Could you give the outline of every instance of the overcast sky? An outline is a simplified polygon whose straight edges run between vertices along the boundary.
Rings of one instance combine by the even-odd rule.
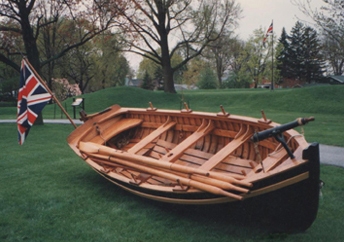
[[[298,19],[305,20],[309,20],[298,8],[298,7],[292,4],[290,0],[236,0],[236,2],[240,4],[243,11],[242,13],[242,17],[239,21],[239,27],[236,32],[242,40],[247,40],[251,34],[252,35],[254,30],[257,29],[262,28],[265,32],[273,19],[274,28],[274,32],[279,39],[282,29],[284,26],[288,34],[289,34],[292,28],[295,24]],[[132,68],[136,69],[137,71],[139,63],[142,59],[141,57],[133,54],[126,54]],[[310,0],[313,2],[311,4],[312,8],[318,8],[323,5],[323,0]]]
[[[288,34],[298,19],[305,20],[309,20],[298,8],[298,7],[292,4],[291,0],[236,0],[236,2],[240,4],[243,11],[242,15],[242,19],[238,20],[240,25],[236,32],[242,40],[247,40],[250,35],[252,35],[254,30],[261,28],[265,31],[269,26],[273,20],[275,34],[279,37],[284,26]],[[323,5],[323,0],[312,0],[311,4],[312,8],[318,8]]]

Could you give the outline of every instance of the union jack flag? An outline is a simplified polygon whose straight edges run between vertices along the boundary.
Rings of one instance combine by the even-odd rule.
[[[268,36],[269,35],[273,33],[273,22],[272,22],[269,27],[264,37],[263,41],[263,45],[264,47]]]
[[[34,123],[38,115],[49,101],[51,100],[51,94],[49,94],[47,90],[40,82],[33,72],[28,64],[24,58],[21,63],[20,82],[20,86],[18,95],[17,112],[18,139],[19,144],[21,145],[24,143],[25,139],[28,134],[31,127]]]

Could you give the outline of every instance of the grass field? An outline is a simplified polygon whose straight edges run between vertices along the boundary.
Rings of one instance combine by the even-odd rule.
[[[119,88],[110,88],[93,93],[84,95],[85,101],[85,109],[87,113],[93,113],[104,109],[114,104],[118,104],[124,107],[148,107],[148,103],[151,102],[158,108],[175,109],[180,109],[183,101],[188,102],[192,110],[201,111],[219,112],[222,104],[227,112],[246,116],[261,117],[261,110],[264,110],[268,118],[279,123],[289,122],[299,117],[315,116],[316,121],[304,127],[306,139],[310,142],[318,142],[324,144],[340,146],[344,147],[344,86],[322,86],[317,87],[294,89],[278,89],[273,92],[265,89],[243,89],[206,91],[202,90],[192,91],[186,91],[177,94],[166,94],[162,92],[154,92],[136,88],[121,87]],[[46,107],[43,112],[43,118],[65,118],[57,106],[53,104]],[[0,119],[15,119],[16,115],[15,107],[2,107],[0,110]],[[73,118],[73,110],[71,106],[72,99],[69,99],[62,103]]]
[[[342,241],[344,237],[344,169],[330,166],[321,166],[321,178],[326,184],[322,191],[318,216],[312,227],[304,233],[296,234],[286,234],[272,233],[261,226],[263,222],[242,219],[239,221],[229,213],[218,213],[196,209],[188,209],[156,203],[128,194],[99,176],[70,150],[65,139],[74,128],[70,125],[58,125],[48,124],[32,127],[24,146],[17,145],[16,124],[0,124],[0,241],[221,241]],[[335,87],[281,90],[277,90],[273,93],[265,90],[201,91],[183,93],[184,99],[189,101],[192,110],[219,111],[218,105],[222,104],[228,112],[259,117],[261,108],[265,110],[267,116],[277,122],[288,122],[300,116],[315,116],[317,120],[305,127],[306,137],[309,142],[318,141],[322,143],[344,146],[343,128],[344,114],[344,87]],[[170,108],[179,109],[182,95],[165,94],[160,92],[150,92],[137,89],[116,88],[85,95],[85,108],[88,113],[96,112],[115,103],[125,106],[147,107],[150,100],[157,108]],[[0,119],[15,118],[15,108],[0,108]],[[44,111],[44,118],[54,118],[54,105],[48,105]],[[71,99],[65,103],[70,108]]]

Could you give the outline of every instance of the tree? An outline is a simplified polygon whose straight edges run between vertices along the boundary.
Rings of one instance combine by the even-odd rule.
[[[333,74],[337,75],[341,75],[344,71],[344,14],[343,16],[344,8],[343,1],[331,0],[323,0],[324,4],[320,9],[314,9],[311,5],[311,0],[293,0],[294,2],[306,16],[310,17],[314,21],[316,25],[320,30],[320,34],[322,35],[323,49],[324,56],[330,64]]]
[[[245,42],[239,39],[234,39],[230,44],[231,56],[232,60],[229,63],[229,70],[236,72],[239,70],[240,70],[242,63],[239,62],[239,58],[244,48],[245,44]]]
[[[46,65],[63,56],[69,51],[84,44],[113,25],[114,11],[105,16],[103,11],[104,7],[104,3],[98,3],[98,1],[93,1],[91,5],[89,1],[85,2],[68,0],[63,1],[55,0],[48,1],[42,0],[0,0],[0,15],[2,18],[0,28],[0,32],[2,37],[9,35],[17,35],[21,36],[22,44],[16,45],[17,43],[10,41],[2,42],[2,46],[0,54],[0,61],[10,66],[19,71],[20,67],[14,57],[22,54],[26,55],[28,59],[39,74],[42,66]],[[56,26],[62,18],[73,20],[78,25],[83,24],[87,18],[89,28],[85,29],[81,38],[70,42],[65,42],[58,47],[64,46],[57,52],[50,52],[56,49],[53,43]],[[38,43],[41,34],[43,34],[42,38],[45,43],[46,54],[44,60],[42,54],[39,50]],[[75,32],[69,32],[71,36]],[[53,31],[48,31],[50,27]],[[51,9],[48,12],[47,8]]]
[[[154,89],[154,85],[152,80],[148,73],[146,72],[143,78],[142,86],[141,86],[143,89],[152,90]]]
[[[209,67],[207,62],[199,56],[195,58],[194,58],[189,62],[186,65],[186,69],[183,74],[183,83],[188,85],[191,86],[195,86],[199,80],[200,78],[201,71]]]
[[[302,74],[302,78],[305,82],[309,83],[314,82],[319,82],[323,79],[324,67],[324,63],[323,58],[321,54],[321,45],[319,40],[317,37],[317,33],[314,29],[310,27],[306,27],[304,31],[304,38],[302,43],[304,48],[303,47],[304,52],[301,53],[302,58],[302,62],[304,66],[304,71]]]
[[[3,95],[9,96],[8,98],[15,101],[16,97],[12,91],[18,89],[19,85],[18,79],[16,76],[15,78],[13,77],[17,75],[16,74],[15,70],[11,68],[6,68],[6,66],[5,64],[0,62],[0,96]],[[1,102],[1,97],[0,100]]]
[[[263,78],[271,76],[272,68],[271,58],[272,52],[272,47],[271,49],[272,42],[268,41],[268,46],[264,47],[263,45],[262,36],[264,36],[264,33],[262,29],[258,29],[254,31],[254,34],[249,39],[246,43],[242,51],[238,60],[240,67],[236,74],[237,81],[241,83],[252,82],[253,79],[255,89]],[[276,73],[273,74],[276,75]]]
[[[87,74],[91,77],[89,85],[91,85],[90,89],[93,91],[109,87],[116,86],[120,86],[124,85],[126,76],[129,72],[129,65],[127,61],[123,56],[120,50],[121,49],[121,45],[118,40],[118,36],[109,32],[104,32],[92,40],[93,47],[87,50],[90,54],[90,69]]]
[[[344,50],[341,45],[340,43],[332,38],[328,35],[323,35],[322,38],[322,51],[324,58],[325,59],[329,62],[329,66],[328,71],[333,73],[335,75],[342,75],[344,72]]]
[[[292,28],[291,33],[286,39],[282,36],[280,39],[280,43],[283,47],[280,51],[278,56],[279,62],[278,67],[284,77],[291,78],[303,82],[310,83],[314,81],[317,82],[321,80],[323,76],[323,71],[324,63],[322,60],[321,51],[321,47],[318,39],[317,38],[317,32],[313,28],[305,26],[301,22],[297,21],[294,27]],[[280,64],[284,62],[284,65]]]
[[[235,71],[236,69],[237,59],[239,54],[243,47],[243,43],[235,37],[231,38],[231,33],[222,36],[212,43],[207,46],[204,56],[209,60],[209,62],[214,68],[216,70],[217,80],[220,86],[222,86],[222,80],[224,75],[226,71]]]
[[[148,58],[145,58],[145,56],[139,64],[139,67],[137,71],[137,78],[139,79],[143,79],[146,74],[147,74],[152,77],[156,75],[154,74],[159,71],[159,65],[155,62]]]
[[[78,96],[82,94],[82,93],[78,85],[77,84],[73,84],[71,85],[68,80],[63,78],[64,79],[53,79],[53,82],[52,82],[54,89],[54,94],[57,99],[61,101],[73,96]]]
[[[155,62],[153,61],[149,58],[144,57],[141,62],[140,61],[139,68],[137,74],[137,78],[142,79],[143,79],[146,73],[146,71],[149,75],[151,77],[157,82],[159,83],[163,81],[163,71],[161,65],[159,65]],[[173,78],[175,83],[182,83],[183,72],[184,72],[186,68],[185,65],[174,72],[174,74]],[[171,63],[172,67],[174,67],[179,64],[182,60],[182,56],[176,52],[171,59]],[[161,53],[161,50],[157,50],[158,53]]]
[[[124,38],[128,45],[127,50],[150,59],[162,67],[164,83],[164,91],[167,92],[175,93],[173,74],[192,59],[200,55],[206,46],[210,43],[216,40],[227,30],[233,28],[241,12],[240,5],[236,4],[234,0],[217,0],[211,1],[201,0],[197,1],[193,0],[177,1],[153,0],[128,0],[126,9],[117,8],[121,13],[121,26]],[[172,66],[171,60],[177,52],[183,53],[183,60],[176,65]],[[156,51],[158,48],[161,52]]]
[[[112,26],[114,16],[116,12],[104,12],[104,7],[107,3],[95,1],[91,2],[87,2],[67,0],[62,1],[56,0],[47,1],[43,0],[0,0],[0,15],[1,19],[0,30],[1,37],[9,35],[7,34],[20,36],[22,40],[21,44],[16,45],[16,43],[7,38],[7,41],[2,43],[0,54],[0,61],[10,66],[19,72],[20,66],[16,63],[19,63],[15,57],[21,54],[25,54],[35,70],[40,74],[42,66],[46,65],[63,56],[69,51],[84,44],[105,30]],[[52,55],[48,55],[43,59],[38,47],[38,39],[43,28],[48,28],[52,25],[57,23],[61,16],[65,18],[69,18],[79,23],[87,18],[90,24],[90,28],[84,32],[80,41],[65,43],[64,47],[57,53],[52,53]],[[36,123],[43,123],[42,114],[37,117]],[[50,7],[51,11],[45,11],[46,7]],[[85,7],[84,3],[89,5]],[[70,32],[71,36],[74,33]]]
[[[200,74],[200,78],[197,84],[198,88],[203,89],[216,89],[218,85],[217,84],[216,80],[216,76],[211,68],[208,67],[208,68],[202,70]]]
[[[63,57],[56,61],[56,66],[58,66],[59,71],[54,73],[55,77],[57,75],[67,78],[75,83],[79,85],[80,90],[81,90],[83,94],[94,76],[93,69],[96,69],[92,58],[93,54],[91,47],[91,43],[87,43],[83,45],[73,49],[64,55]],[[102,78],[98,81],[101,82]]]
[[[283,77],[289,78],[290,77],[294,74],[290,73],[289,72],[289,66],[293,65],[290,63],[289,52],[288,52],[290,47],[289,46],[288,38],[290,37],[288,35],[283,27],[282,31],[281,35],[278,41],[278,45],[276,53],[277,67],[277,68],[280,72],[280,75]]]
[[[231,72],[227,78],[222,83],[222,88],[249,88],[251,83],[249,78],[244,78],[241,80],[237,78],[236,72]]]
[[[291,33],[288,37],[289,47],[286,51],[290,54],[289,55],[285,57],[288,59],[289,66],[287,72],[288,77],[299,80],[303,75],[302,73],[303,71],[302,60],[303,44],[302,46],[303,41],[304,25],[299,21],[297,21],[293,27],[291,31]]]

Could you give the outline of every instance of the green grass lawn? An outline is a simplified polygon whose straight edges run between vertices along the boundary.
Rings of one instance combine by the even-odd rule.
[[[229,213],[223,212],[219,214],[190,208],[188,209],[156,203],[132,195],[115,186],[97,174],[70,150],[65,139],[74,128],[70,125],[58,125],[48,124],[32,127],[29,136],[23,146],[17,145],[16,124],[0,124],[0,241],[341,241],[344,237],[344,169],[330,166],[321,166],[321,178],[326,184],[322,191],[318,216],[315,222],[305,233],[295,234],[282,234],[272,233],[261,226],[259,220],[254,222],[243,219],[239,221]],[[277,122],[288,122],[300,116],[316,116],[316,121],[304,127],[308,142],[318,141],[322,143],[344,146],[343,128],[344,110],[344,87],[335,87],[280,90],[273,92],[265,90],[228,90],[184,92],[183,97],[188,101],[193,110],[218,112],[221,104],[229,113],[260,117],[260,109],[265,110],[268,117]],[[113,88],[85,95],[85,108],[88,113],[99,111],[115,103],[125,106],[147,107],[150,100],[156,107],[179,109],[182,95],[167,94],[127,88]],[[0,119],[15,118],[15,108],[0,108]],[[44,118],[54,118],[54,105],[48,105],[44,111]],[[66,106],[70,107],[71,100],[66,100]]]
[[[23,146],[17,145],[16,134],[16,126],[12,124],[0,124],[0,131],[1,135],[0,146],[2,150],[0,160],[0,241],[258,241],[341,241],[344,235],[343,227],[344,203],[344,169],[327,166],[321,166],[321,177],[326,183],[320,203],[318,217],[310,229],[304,233],[288,235],[271,233],[260,226],[259,221],[255,223],[244,220],[238,221],[229,213],[207,213],[197,210],[168,206],[140,198],[123,191],[97,174],[72,152],[64,140],[73,129],[71,125],[57,125],[47,124],[43,126],[33,126],[31,132]]]
[[[296,89],[278,89],[273,92],[265,89],[255,89],[213,90],[205,91],[203,90],[179,92],[178,94],[166,94],[160,91],[156,92],[149,91],[137,88],[122,87],[118,88],[110,88],[89,94],[84,95],[85,101],[85,109],[87,113],[91,113],[98,112],[114,104],[118,104],[124,107],[148,107],[148,103],[152,102],[155,107],[169,109],[180,109],[183,101],[188,102],[191,109],[198,111],[220,112],[219,106],[222,104],[226,111],[233,114],[256,117],[261,117],[261,110],[265,111],[267,117],[278,123],[283,123],[288,122],[300,117],[314,116],[317,120],[304,127],[305,134],[307,141],[344,147],[344,86],[322,86]],[[54,119],[65,118],[64,114],[60,111],[57,105],[52,104],[47,106],[43,112],[43,117],[47,119]],[[16,119],[16,107],[2,107],[0,110],[0,119]],[[71,117],[73,117],[73,110],[71,106],[72,98],[61,103],[67,110]],[[77,107],[77,118],[79,109]]]

